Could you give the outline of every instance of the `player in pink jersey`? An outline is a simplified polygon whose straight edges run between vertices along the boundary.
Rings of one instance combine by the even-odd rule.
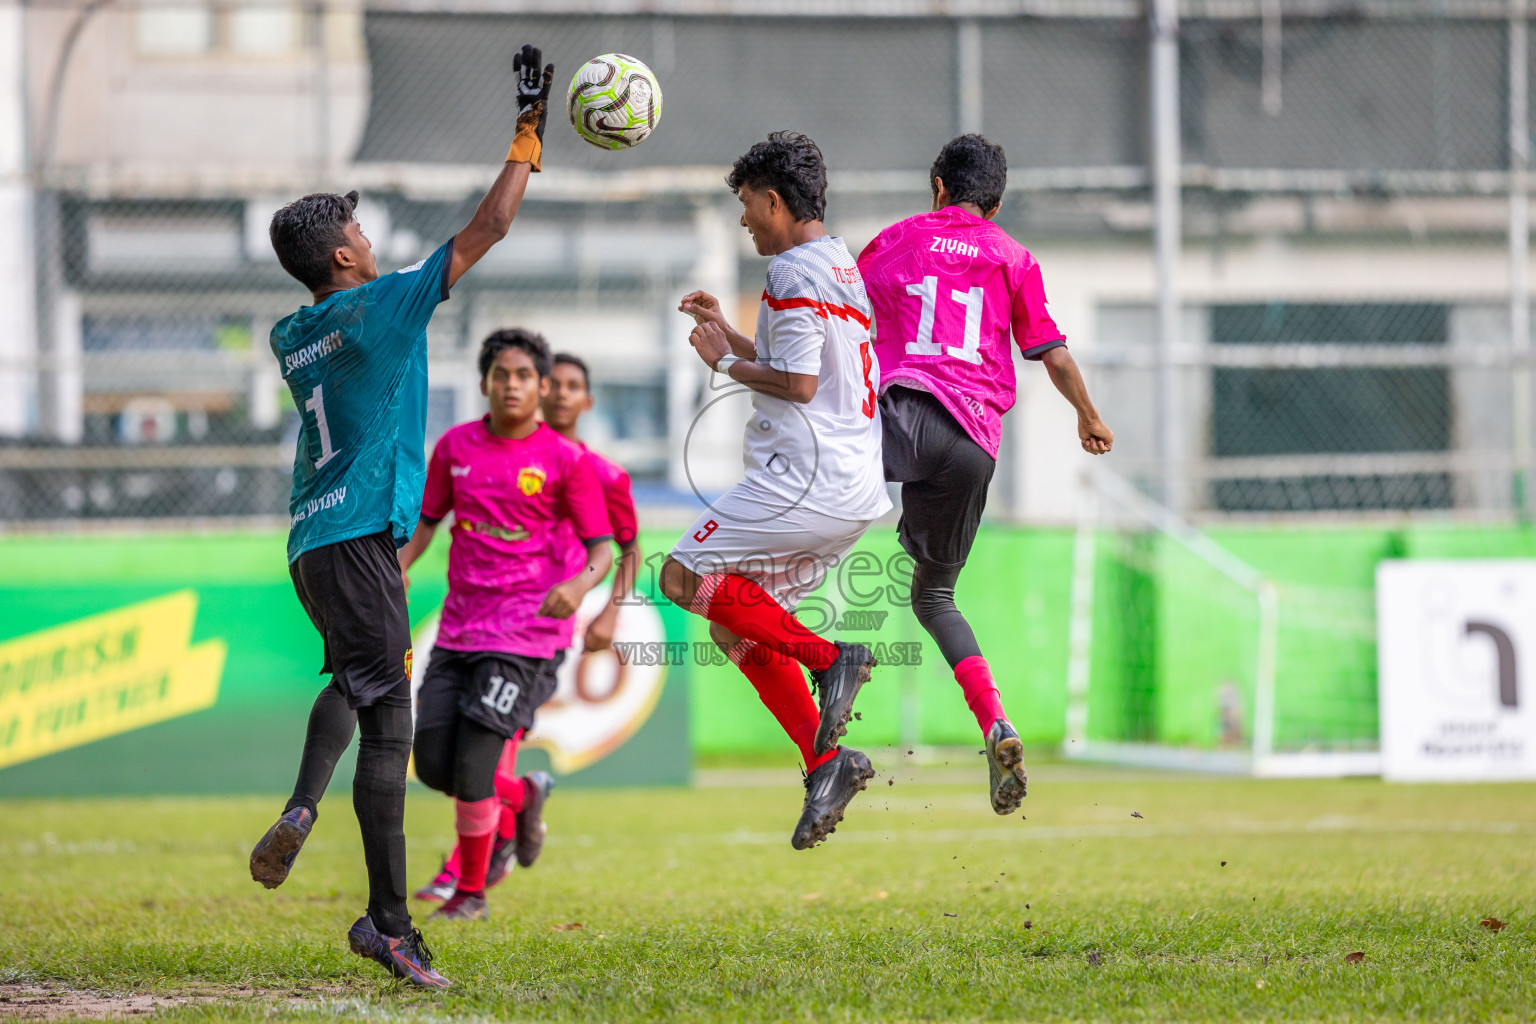
[[[501,817],[502,801],[496,790],[496,772],[505,744],[531,725],[535,710],[555,691],[550,662],[563,646],[568,621],[587,592],[604,578],[612,564],[611,531],[600,485],[585,451],[536,419],[541,397],[548,389],[549,352],[542,336],[521,330],[504,330],[487,337],[479,356],[483,390],[491,409],[485,418],[452,428],[439,439],[429,463],[420,526],[399,556],[403,572],[420,557],[446,514],[454,512],[453,538],[449,553],[449,590],[443,606],[437,639],[419,694],[414,752],[417,777],[427,786],[455,797],[461,864],[457,890],[432,916],[456,921],[486,918],[485,880]],[[559,538],[561,522],[568,521],[587,552],[586,565],[572,574]],[[523,822],[532,836],[538,822]]]
[[[1004,713],[993,677],[970,627],[954,603],[954,587],[974,541],[995,467],[1003,414],[1015,404],[1016,388],[1010,334],[1026,360],[1043,361],[1053,384],[1077,411],[1080,445],[1092,455],[1110,451],[1114,436],[1097,412],[1046,301],[1039,265],[1031,254],[992,222],[1000,207],[1007,171],[1003,150],[978,135],[964,135],[946,143],[930,169],[933,209],[886,228],[864,250],[858,261],[877,324],[885,478],[903,484],[899,541],[915,561],[911,600],[915,614],[947,659],[986,740],[992,808],[1000,815],[1017,809],[1027,790],[1022,743]]]
[[[620,606],[633,588],[641,556],[638,539],[638,525],[629,475],[623,467],[588,447],[579,440],[577,427],[580,417],[594,407],[586,361],[568,353],[557,353],[552,360],[551,387],[542,404],[544,418],[551,428],[587,451],[602,487],[610,523],[619,552],[610,598],[604,608],[588,625],[583,641],[584,651],[604,650],[611,646]],[[579,560],[584,554],[571,530],[565,529],[570,555]]]
[[[631,591],[640,557],[637,521],[628,474],[622,467],[588,448],[577,438],[579,416],[593,408],[586,363],[574,355],[562,353],[553,356],[548,391],[540,403],[545,422],[557,433],[581,446],[588,454],[601,485],[614,538],[621,549],[609,602],[589,624],[584,637],[584,651],[602,650],[611,645],[620,604]],[[500,823],[486,874],[487,890],[506,878],[514,852],[521,867],[530,867],[539,854],[543,837],[542,808],[554,780],[546,772],[538,771],[519,778],[515,768],[520,735],[506,741],[496,775],[496,791],[502,802]],[[421,900],[445,900],[453,895],[460,875],[461,851],[456,847],[433,879],[414,895]],[[587,549],[579,540],[569,519],[558,523],[560,541],[566,552],[567,573],[575,575],[586,565]],[[574,618],[567,620],[561,648],[549,664],[552,676],[574,640]]]

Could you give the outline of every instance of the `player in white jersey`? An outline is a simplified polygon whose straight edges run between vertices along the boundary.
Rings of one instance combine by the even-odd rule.
[[[717,299],[700,291],[684,297],[679,308],[697,321],[689,340],[706,364],[752,391],[753,411],[745,435],[746,478],[705,510],[678,541],[659,576],[666,597],[711,621],[710,636],[742,670],[805,758],[807,796],[791,844],[807,850],[836,828],[847,805],[875,773],[865,754],[839,745],[859,687],[869,680],[874,658],[865,645],[828,641],[810,630],[793,615],[798,604],[849,551],[871,522],[891,508],[884,484],[875,356],[868,331],[871,312],[854,258],[842,240],[824,231],[826,172],[820,149],[804,135],[780,132],[757,144],[736,162],[726,181],[743,204],[742,224],[751,234],[759,254],[772,256],[755,338],[731,328]],[[800,666],[808,668],[819,692],[819,709],[807,688]]]

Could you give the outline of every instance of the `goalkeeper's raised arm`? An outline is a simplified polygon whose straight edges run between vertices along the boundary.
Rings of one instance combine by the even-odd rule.
[[[494,245],[505,237],[523,197],[530,173],[541,171],[542,141],[547,120],[548,100],[554,73],[554,64],[542,65],[542,51],[536,47],[525,45],[512,61],[517,83],[517,109],[516,128],[503,169],[479,205],[471,221],[455,236],[448,278],[450,287]]]

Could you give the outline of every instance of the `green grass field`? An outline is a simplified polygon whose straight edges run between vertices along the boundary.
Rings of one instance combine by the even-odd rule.
[[[425,928],[455,989],[443,995],[407,990],[347,951],[344,932],[365,903],[359,845],[347,795],[334,792],[287,886],[269,893],[248,880],[245,857],[280,805],[280,798],[0,802],[0,982],[123,992],[193,992],[217,998],[158,1011],[164,1020],[784,1020],[829,1021],[1365,1019],[1532,1020],[1536,1003],[1536,785],[1405,787],[1370,781],[1259,781],[1162,777],[1053,764],[1037,765],[1023,820],[989,813],[981,761],[971,752],[928,770],[887,763],[837,834],[812,853],[795,853],[787,842],[802,792],[787,773],[713,771],[710,787],[684,791],[557,791],[549,807],[550,840],[536,868],[516,871],[493,893],[491,922]],[[451,842],[451,805],[427,794],[412,796],[407,819],[413,886],[429,875]],[[1500,932],[1479,925],[1489,916],[1508,923]]]

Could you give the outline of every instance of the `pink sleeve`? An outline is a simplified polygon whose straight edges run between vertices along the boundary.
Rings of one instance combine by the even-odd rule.
[[[446,517],[453,503],[452,479],[449,470],[448,455],[445,451],[450,442],[448,434],[443,436],[435,446],[428,464],[425,488],[422,502],[421,517],[431,523],[436,523]]]
[[[570,463],[564,483],[563,496],[566,515],[579,541],[584,545],[613,536],[614,532],[609,520],[601,484],[591,459],[584,455]]]
[[[628,473],[620,470],[607,483],[604,489],[608,518],[613,530],[615,540],[622,545],[630,543],[636,538],[638,531],[638,523],[631,492],[631,482]]]
[[[1049,350],[1066,345],[1063,333],[1052,318],[1046,298],[1039,264],[1028,257],[1020,281],[1009,280],[1013,290],[1013,310],[1012,329],[1014,338],[1025,359],[1038,360]]]
[[[884,232],[879,233],[866,245],[857,258],[857,263],[860,264],[862,272],[862,265],[871,258],[878,252]]]

